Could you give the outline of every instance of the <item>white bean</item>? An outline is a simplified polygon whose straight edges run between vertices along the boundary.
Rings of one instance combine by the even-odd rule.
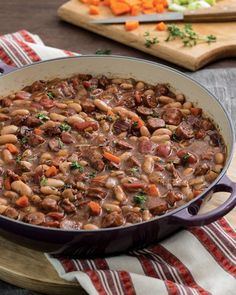
[[[51,154],[47,152],[46,152],[42,154],[40,158],[40,163],[46,163],[47,161],[51,161],[53,158]]]
[[[135,87],[137,90],[143,90],[145,86],[145,84],[141,81],[137,82],[137,83]]]
[[[167,108],[182,108],[182,104],[179,102],[172,102],[168,104],[164,107]]]
[[[220,173],[222,171],[223,167],[224,166],[220,164],[216,164],[214,167],[213,171],[217,173]]]
[[[103,203],[102,208],[109,211],[110,212],[115,212],[113,211],[120,212],[121,212],[121,208],[117,205],[110,203]]]
[[[1,135],[0,138],[0,145],[1,145],[9,143],[13,143],[13,144],[17,142],[17,137],[15,135],[11,134],[7,134],[5,135]]]
[[[73,109],[78,113],[80,113],[82,109],[81,105],[78,103],[70,103],[69,105],[68,103],[68,108],[72,108]]]
[[[48,186],[42,186],[40,189],[40,191],[44,194],[49,195],[51,194],[56,195],[60,195],[61,193],[55,188]]]
[[[152,173],[154,168],[154,158],[153,160],[152,156],[146,156],[144,160],[143,167],[142,167],[144,172],[148,174]]]
[[[11,134],[15,134],[17,132],[18,128],[17,126],[13,125],[7,125],[9,126],[4,126],[1,131],[1,135]]]
[[[187,176],[188,175],[192,174],[194,169],[189,167],[187,168],[183,171],[183,175]]]
[[[137,117],[137,114],[133,112],[126,109],[127,108],[119,107],[115,107],[111,110],[115,113],[117,113],[121,115],[122,116],[126,116],[132,119],[133,118]]]
[[[11,183],[11,188],[15,191],[21,195],[30,196],[32,195],[32,190],[28,185],[23,182],[19,180],[15,181]]]
[[[114,191],[116,199],[120,202],[122,202],[127,199],[127,198],[121,186],[119,185],[118,185],[114,187]]]
[[[189,181],[189,185],[194,186],[195,185],[202,184],[203,183],[205,179],[204,176],[198,176],[200,177],[196,177],[190,180]]]
[[[185,102],[183,105],[184,110],[185,109],[189,109],[193,107],[191,106],[193,106],[191,102]]]
[[[189,186],[185,186],[187,187],[183,187],[182,186],[181,191],[186,197],[186,201],[187,199],[188,201],[192,199],[193,199],[194,196],[192,190]]]
[[[29,115],[30,114],[29,110],[25,109],[17,109],[19,110],[15,110],[11,112],[11,116],[15,116],[19,115],[22,116]]]
[[[151,139],[154,143],[160,143],[165,142],[170,140],[170,136],[166,134],[162,135],[152,136]]]
[[[174,100],[174,99],[170,97],[166,96],[160,96],[158,99],[159,102],[163,104],[168,104],[175,101]]]
[[[192,114],[191,113],[189,109],[188,109],[180,109],[181,112],[184,116]]]
[[[219,152],[214,155],[214,160],[216,164],[223,164],[224,162],[224,157],[223,153]]]
[[[78,115],[74,115],[68,118],[67,117],[67,122],[70,124],[72,124],[76,122],[84,122],[85,121],[80,115],[82,114]]]
[[[114,187],[118,184],[118,179],[114,177],[109,177],[106,182],[105,184],[106,188],[110,189]]]
[[[121,160],[121,161],[125,161],[129,159],[131,157],[132,153],[130,152],[125,152],[119,156]]]
[[[176,94],[176,101],[183,103],[185,100],[185,98],[183,94]]]
[[[152,215],[149,211],[150,210],[144,210],[142,214],[143,220],[146,221],[151,219]]]
[[[8,149],[4,149],[2,152],[2,157],[4,162],[9,164],[10,163],[12,162],[13,158],[12,154],[11,153]]]
[[[122,83],[120,86],[121,88],[125,90],[129,90],[133,88],[133,85],[128,83]]]
[[[83,226],[83,229],[88,230],[94,230],[99,229],[98,226],[97,226],[93,224],[88,224],[90,223],[86,224]]]
[[[111,109],[111,107],[106,104],[106,103],[99,99],[95,99],[94,102],[95,106],[100,110],[106,112],[110,111]]]
[[[141,135],[149,138],[151,135],[147,127],[146,126],[142,126],[140,129],[140,131]]]
[[[172,131],[166,128],[160,128],[156,130],[155,130],[152,135],[153,136],[163,135],[167,135],[171,136],[172,135]]]
[[[53,187],[57,187],[55,188],[59,187],[63,187],[65,183],[64,182],[64,181],[52,178],[48,178],[45,185],[48,186]]]
[[[50,113],[50,115],[49,115],[51,120],[55,121],[64,122],[66,119],[66,117],[60,114],[56,113]]]

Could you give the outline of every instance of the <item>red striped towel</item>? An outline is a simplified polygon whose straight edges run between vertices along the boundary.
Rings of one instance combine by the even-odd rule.
[[[78,281],[88,294],[105,295],[163,295],[167,294],[176,295],[195,295],[199,294],[228,295],[236,295],[236,233],[224,218],[223,218],[209,225],[183,230],[154,246],[137,251],[132,251],[124,255],[102,259],[70,259],[63,257],[54,257],[46,254],[47,258],[57,271],[59,276],[69,281]],[[7,64],[19,67],[37,61],[66,56],[72,56],[76,54],[70,52],[45,46],[39,37],[26,31],[21,31],[16,33],[0,37],[0,58]]]

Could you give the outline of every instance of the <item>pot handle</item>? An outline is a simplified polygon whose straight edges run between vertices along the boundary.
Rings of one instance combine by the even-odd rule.
[[[10,66],[6,64],[0,60],[0,75],[2,74],[6,74],[11,72],[15,70],[16,70],[16,68],[12,66]]]
[[[179,211],[173,215],[172,220],[173,221],[183,226],[200,226],[211,223],[224,216],[236,206],[236,183],[233,182],[225,175],[211,190],[212,193],[219,192],[229,192],[231,193],[228,199],[222,204],[218,207],[209,212],[203,214],[195,215],[191,211],[197,212],[200,208],[199,203],[199,199],[197,202],[193,203],[188,207],[184,208],[184,209]],[[202,197],[203,199],[206,194],[210,192],[206,192]]]

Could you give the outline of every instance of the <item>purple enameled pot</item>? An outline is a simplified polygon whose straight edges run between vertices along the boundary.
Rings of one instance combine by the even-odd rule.
[[[217,124],[227,147],[227,160],[223,170],[215,181],[199,196],[183,206],[164,215],[142,223],[129,226],[96,230],[82,230],[78,231],[49,228],[36,226],[0,216],[0,231],[1,235],[21,245],[47,252],[68,255],[81,256],[98,256],[115,254],[134,249],[141,248],[156,242],[172,234],[184,226],[194,226],[207,224],[214,221],[223,216],[236,206],[236,184],[229,180],[225,174],[232,158],[234,138],[234,133],[231,121],[224,108],[215,97],[200,85],[181,73],[165,66],[139,59],[116,56],[79,56],[81,57],[63,58],[37,63],[14,71],[5,65],[0,65],[0,70],[3,74],[0,78],[0,90],[1,96],[14,92],[32,83],[36,80],[59,78],[65,78],[77,73],[104,74],[113,77],[130,77],[153,84],[160,83],[169,83],[175,89],[185,94],[188,99],[202,108],[207,115]],[[204,214],[196,215],[204,199],[212,192],[230,192],[229,198],[219,207]]]

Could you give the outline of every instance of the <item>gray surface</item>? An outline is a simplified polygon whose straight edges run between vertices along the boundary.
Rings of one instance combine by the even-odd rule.
[[[231,116],[235,128],[236,130],[236,68],[232,69],[207,70],[199,71],[195,73],[188,73],[191,77],[199,82],[206,87],[213,93],[215,94],[218,99],[222,102]],[[34,292],[21,289],[0,281],[0,295],[40,295]],[[56,295],[55,293],[51,295]]]

